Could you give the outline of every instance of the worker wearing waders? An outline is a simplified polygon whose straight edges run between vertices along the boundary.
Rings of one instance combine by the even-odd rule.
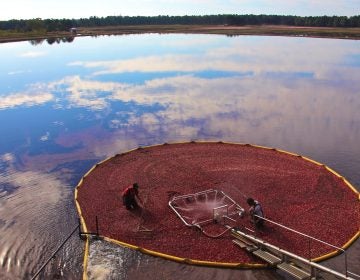
[[[142,201],[140,197],[139,198],[139,193],[138,189],[139,187],[137,183],[134,183],[134,184],[127,187],[122,193],[123,203],[127,210],[130,210],[139,208],[139,206],[136,200],[136,197],[142,204]]]
[[[249,211],[249,212],[251,216],[251,220],[254,224],[257,229],[259,229],[263,228],[264,222],[265,221],[261,218],[264,218],[264,214],[261,206],[260,203],[252,198],[248,198],[247,201],[248,205],[250,206]]]

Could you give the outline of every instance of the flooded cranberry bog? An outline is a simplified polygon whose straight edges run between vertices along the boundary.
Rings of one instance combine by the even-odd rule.
[[[226,228],[221,223],[211,220],[215,210],[223,208],[218,198],[227,200],[231,204],[226,211],[232,211],[231,227],[245,230],[273,245],[313,261],[320,261],[331,257],[341,252],[335,248],[347,249],[359,236],[360,211],[359,206],[359,193],[347,180],[328,167],[311,159],[285,151],[252,145],[217,142],[189,142],[143,147],[111,157],[95,165],[80,181],[75,192],[76,203],[84,232],[98,232],[101,237],[111,242],[137,250],[144,253],[190,264],[225,267],[254,268],[267,266],[266,262],[233,244],[231,235],[226,232]],[[247,209],[246,198],[252,197],[261,202],[267,219],[264,229],[256,231],[248,216],[236,216],[236,209]],[[138,182],[140,196],[144,202],[143,207],[135,211],[128,211],[122,204],[121,192],[126,186]],[[190,226],[192,221],[201,218],[203,222],[209,220],[200,230]],[[86,270],[87,256],[88,244],[85,251],[84,265]],[[314,239],[310,240],[306,237],[311,235]],[[315,242],[320,239],[326,242]]]

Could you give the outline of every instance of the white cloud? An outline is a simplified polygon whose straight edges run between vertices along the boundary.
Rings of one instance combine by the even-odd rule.
[[[332,0],[326,1],[326,5],[324,5],[324,1],[320,0],[296,0],[292,1],[278,0],[228,0],[229,6],[238,7],[237,12],[245,14],[249,13],[256,14],[283,14],[288,15],[311,16],[319,16],[326,15],[330,16],[335,15],[346,15],[344,16],[358,15],[360,11],[359,1],[355,0]]]
[[[151,0],[137,0],[139,1],[125,0],[121,1],[111,0],[95,1],[97,0],[83,0],[73,1],[69,0],[57,1],[31,0],[33,1],[21,0],[4,1],[0,13],[0,19],[4,20],[18,18],[76,18],[95,16],[100,16],[127,15],[133,16],[140,15],[154,16],[161,15],[193,15],[216,14],[271,14],[314,15],[355,15],[360,14],[359,2],[356,0],[332,0],[326,1],[326,6],[322,0],[295,0],[291,1],[281,0],[187,0],[172,0],[168,1],[164,0],[157,1]]]

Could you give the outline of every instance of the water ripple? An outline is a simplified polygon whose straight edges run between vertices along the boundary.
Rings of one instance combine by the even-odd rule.
[[[3,269],[0,273],[0,278],[4,278],[15,279],[27,277],[35,269],[47,258],[58,242],[64,236],[62,231],[68,227],[57,223],[62,216],[69,216],[66,207],[71,198],[71,188],[58,179],[55,174],[50,174],[32,171],[16,171],[10,168],[6,173],[0,176],[1,195],[0,214],[1,219],[0,228],[1,235],[0,246],[0,264]]]

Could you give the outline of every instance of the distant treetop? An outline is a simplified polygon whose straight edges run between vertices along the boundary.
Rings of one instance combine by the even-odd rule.
[[[88,27],[105,26],[128,25],[169,25],[174,24],[193,25],[277,25],[300,26],[327,27],[360,27],[360,15],[348,17],[346,16],[309,16],[305,17],[288,15],[258,15],[248,14],[244,15],[229,14],[225,15],[183,16],[118,16],[98,17],[94,16],[89,18],[71,19],[40,19],[40,18],[25,20],[16,20],[0,21],[0,30],[14,30],[23,32],[43,30],[44,31],[67,31],[74,27]]]

